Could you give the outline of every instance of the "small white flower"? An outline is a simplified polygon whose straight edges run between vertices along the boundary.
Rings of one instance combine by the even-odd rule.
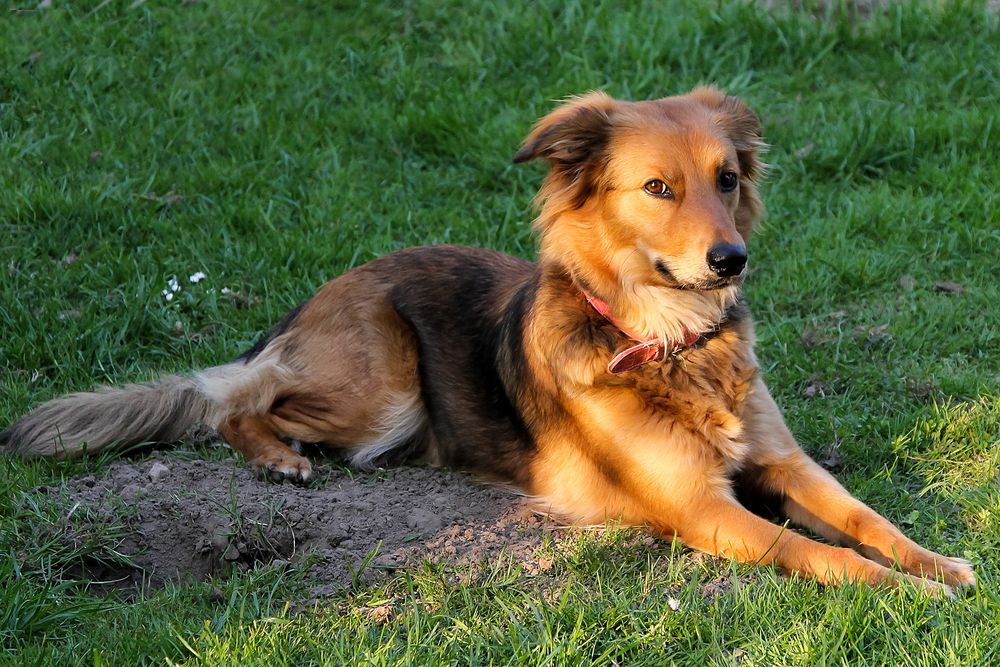
[[[164,294],[165,300],[169,302],[173,299],[174,295],[172,292],[167,292],[169,291],[164,290]]]
[[[668,605],[671,610],[676,611],[680,608],[680,601],[677,599],[672,597],[668,597]]]
[[[222,294],[231,294],[232,292],[232,290],[228,287],[223,287],[221,291]]]
[[[177,280],[176,276],[172,276],[168,281],[168,288],[173,292],[178,292],[181,288]]]
[[[201,281],[207,277],[204,272],[199,271],[189,276],[189,281],[195,284]]]

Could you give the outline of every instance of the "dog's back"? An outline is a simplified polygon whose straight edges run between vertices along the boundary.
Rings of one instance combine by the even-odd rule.
[[[535,264],[493,251],[452,246],[404,249],[361,266],[329,282],[311,299],[293,311],[236,362],[204,370],[192,376],[169,376],[154,382],[73,394],[45,403],[0,434],[0,443],[23,455],[70,457],[97,452],[108,446],[173,441],[199,421],[220,429],[234,420],[263,419],[272,435],[346,448],[357,467],[370,467],[384,459],[422,458],[434,463],[477,471],[507,481],[520,481],[531,443],[509,394],[513,387],[528,387],[522,363],[521,330],[534,293]]]

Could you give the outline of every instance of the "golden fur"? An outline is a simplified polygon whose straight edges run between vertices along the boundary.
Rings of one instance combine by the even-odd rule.
[[[538,122],[514,160],[544,159],[550,168],[538,196],[540,250],[537,265],[487,250],[445,246],[396,252],[331,280],[237,361],[185,378],[67,397],[43,405],[2,434],[9,447],[24,454],[73,455],[109,444],[178,437],[180,428],[196,421],[208,423],[256,466],[273,477],[307,482],[313,470],[294,444],[305,441],[347,450],[358,466],[405,458],[469,470],[482,477],[514,484],[567,517],[583,522],[619,521],[646,526],[666,539],[679,538],[694,548],[746,562],[771,564],[828,583],[855,581],[893,585],[908,580],[939,594],[976,583],[970,564],[925,550],[847,492],[797,446],[759,374],[750,315],[740,296],[748,241],[762,209],[756,186],[763,173],[760,121],[744,102],[710,87],[686,95],[642,102],[622,102],[598,92],[572,99]],[[699,342],[665,359],[617,374],[608,371],[610,357],[631,344],[623,330],[643,339],[683,340],[690,331],[703,334]],[[847,549],[820,543],[753,513],[744,505],[767,499],[786,518]],[[621,329],[589,306],[584,291],[607,303]]]

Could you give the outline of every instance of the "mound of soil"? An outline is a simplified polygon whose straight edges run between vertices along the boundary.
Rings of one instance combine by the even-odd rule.
[[[318,558],[309,572],[321,582],[313,592],[317,596],[331,594],[355,580],[370,581],[399,568],[415,565],[424,560],[474,566],[504,556],[518,562],[529,573],[545,569],[551,562],[536,553],[553,529],[550,520],[535,513],[526,500],[503,488],[479,485],[460,473],[408,466],[365,475],[326,464],[317,465],[318,481],[308,488],[262,481],[243,463],[184,460],[162,455],[156,460],[114,462],[98,474],[68,481],[67,512],[113,524],[122,537],[118,550],[129,557],[136,568],[115,568],[104,563],[80,574],[94,580],[113,582],[116,587],[200,579],[264,563],[293,563],[312,553]]]

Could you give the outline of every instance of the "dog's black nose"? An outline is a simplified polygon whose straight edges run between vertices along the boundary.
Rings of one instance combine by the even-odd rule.
[[[729,277],[739,275],[747,263],[747,255],[745,247],[741,245],[725,244],[719,244],[711,248],[708,253],[707,262],[711,270],[721,277]]]

